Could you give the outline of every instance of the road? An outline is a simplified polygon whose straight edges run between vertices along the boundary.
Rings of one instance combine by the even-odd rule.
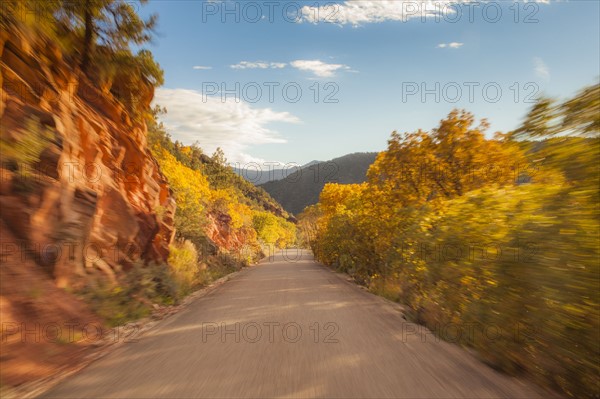
[[[496,372],[456,345],[437,340],[418,326],[404,321],[399,306],[367,292],[316,262],[306,253],[294,261],[295,251],[285,256],[280,253],[256,266],[242,271],[229,281],[191,303],[182,311],[168,318],[141,336],[138,342],[122,344],[115,350],[46,393],[44,397],[69,398],[99,397],[134,398],[164,397],[257,398],[284,397],[307,398],[311,397],[338,398],[368,397],[419,398],[452,397],[487,398],[509,397],[532,398],[547,395],[531,385]]]

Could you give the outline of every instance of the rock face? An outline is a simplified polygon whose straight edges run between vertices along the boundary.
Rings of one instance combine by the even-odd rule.
[[[225,249],[229,251],[237,252],[241,251],[248,242],[254,242],[256,238],[256,233],[252,230],[241,230],[233,229],[231,225],[231,216],[221,213],[212,213],[208,215],[207,225],[205,233],[210,241],[216,248]]]
[[[166,181],[146,146],[146,127],[144,123],[131,121],[126,111],[109,93],[100,91],[62,58],[61,53],[52,43],[21,33],[2,31],[0,35],[0,82],[2,89],[0,108],[2,155],[0,170],[0,216],[15,242],[2,242],[4,261],[26,256],[47,271],[58,287],[76,286],[93,277],[114,280],[136,262],[167,261],[168,246],[174,235],[173,218],[176,205]],[[143,99],[149,103],[153,97],[150,91]]]
[[[87,356],[100,339],[80,339],[87,327],[102,332],[104,322],[91,311],[89,306],[68,291],[99,281],[113,283],[136,262],[166,262],[174,232],[175,201],[165,179],[147,148],[145,123],[133,122],[121,104],[108,92],[101,92],[65,60],[54,44],[32,34],[3,28],[0,33],[0,317],[2,321],[0,366],[3,385],[11,387],[49,376],[67,365],[73,366]],[[147,107],[152,99],[152,89],[142,88],[141,96]]]

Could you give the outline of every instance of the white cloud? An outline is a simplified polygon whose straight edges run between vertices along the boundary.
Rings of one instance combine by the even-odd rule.
[[[329,64],[319,60],[297,60],[290,62],[289,65],[297,69],[311,72],[318,77],[332,77],[337,70],[346,70],[350,72],[357,72],[346,65],[340,64]],[[231,65],[229,66],[233,69],[281,69],[287,67],[289,63],[278,62],[254,61],[256,62],[242,61],[237,64]]]
[[[230,162],[257,162],[262,161],[251,156],[246,153],[247,148],[252,145],[272,143],[283,143],[287,141],[276,132],[266,127],[272,122],[299,123],[300,119],[287,112],[276,112],[269,108],[254,108],[244,101],[236,102],[232,99],[223,102],[220,97],[205,96],[201,92],[184,89],[172,89],[158,88],[153,102],[167,108],[167,114],[160,117],[172,136],[187,145],[197,141],[203,150],[210,156],[218,146],[222,148]]]
[[[422,18],[422,19],[435,16],[445,16],[449,19],[453,19],[461,2],[467,4],[471,3],[476,8],[487,0],[347,0],[340,3],[331,3],[320,6],[303,6],[299,13],[299,22],[318,23],[322,22],[343,25],[359,26],[365,24],[389,21],[398,21],[405,22],[411,19]],[[526,2],[533,1],[539,3],[549,4],[551,0],[522,0]],[[470,11],[461,9],[462,14]]]
[[[350,70],[350,67],[342,64],[328,64],[323,62],[319,60],[295,60],[290,63],[291,66],[298,69],[312,72],[319,77],[329,77],[333,76],[336,71],[341,70]]]
[[[196,65],[198,66],[193,66],[193,69],[198,70],[209,70],[213,68],[210,66],[204,66]]]
[[[246,61],[241,61],[240,63],[229,66],[233,69],[281,69],[286,67],[287,63],[258,61],[254,62]]]
[[[457,49],[463,46],[464,44],[465,43],[455,42],[452,42],[448,43],[441,43],[436,46],[439,48],[450,48]]]
[[[456,3],[456,0],[425,0],[421,1],[407,0],[347,0],[341,3],[329,4],[317,7],[313,6],[305,6],[301,8],[301,20],[312,23],[325,22],[333,23],[343,25],[350,24],[354,26],[370,23],[377,23],[387,21],[406,21],[413,18],[420,18],[456,12],[452,7],[447,7],[448,4]]]
[[[550,79],[550,71],[548,67],[540,57],[535,57],[533,61],[534,61],[534,71],[537,77],[547,80]]]

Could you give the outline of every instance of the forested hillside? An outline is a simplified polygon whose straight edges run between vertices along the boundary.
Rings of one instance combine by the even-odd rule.
[[[599,225],[600,105],[600,86],[596,84],[583,90],[575,97],[560,104],[542,98],[532,109],[522,126],[514,132],[485,139],[486,121],[476,125],[474,117],[465,111],[454,111],[431,132],[393,133],[386,151],[381,153],[369,170],[367,183],[353,185],[329,184],[325,186],[318,204],[307,209],[299,218],[304,236],[320,260],[338,270],[346,272],[375,292],[406,305],[413,320],[423,323],[442,339],[475,348],[488,363],[514,374],[526,373],[541,383],[575,397],[588,397],[598,390],[600,343],[597,336],[600,321],[598,279],[600,271]]]
[[[361,183],[366,180],[366,173],[370,165],[375,161],[377,153],[354,153],[325,162],[311,163],[298,170],[293,170],[282,179],[268,182],[260,186],[289,212],[297,215],[306,207],[317,203],[321,191],[326,183],[335,183],[346,184]]]
[[[211,156],[205,155],[197,145],[185,146],[172,139],[162,124],[155,119],[161,112],[169,112],[156,107],[153,118],[149,120],[148,143],[151,150],[168,180],[175,197],[178,201],[178,208],[174,221],[177,239],[189,240],[201,255],[214,255],[224,250],[229,252],[235,265],[254,263],[273,247],[282,248],[295,243],[295,220],[276,202],[264,191],[234,173],[229,167],[223,152],[219,149]]]
[[[284,179],[299,169],[307,168],[315,164],[322,163],[319,161],[312,161],[302,166],[292,163],[286,165],[282,168],[282,164],[277,162],[266,162],[261,165],[260,163],[250,163],[243,165],[238,164],[231,167],[234,173],[244,178],[248,181],[255,185],[261,185],[271,181]]]

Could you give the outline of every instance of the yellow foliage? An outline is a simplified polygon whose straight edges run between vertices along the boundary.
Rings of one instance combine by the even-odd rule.
[[[170,186],[174,193],[177,203],[177,210],[175,216],[175,224],[180,236],[189,237],[197,236],[202,234],[204,224],[202,222],[205,217],[211,196],[210,189],[207,179],[201,172],[188,168],[183,165],[172,155],[165,149],[157,146],[153,151],[162,171],[167,178]]]
[[[274,246],[277,248],[285,248],[294,244],[296,240],[296,228],[294,224],[265,211],[254,211],[252,221],[253,219],[253,225],[262,244],[268,246]]]
[[[255,260],[261,252],[259,242],[265,245],[273,245],[280,249],[296,243],[296,229],[295,225],[278,216],[252,205],[234,185],[226,180],[216,188],[211,186],[209,180],[203,171],[193,169],[184,165],[162,146],[158,145],[153,149],[154,154],[174,193],[177,203],[177,210],[175,216],[175,224],[179,238],[188,238],[198,245],[205,244],[206,240],[205,232],[208,215],[226,215],[230,217],[229,228],[245,240],[243,248],[223,248],[226,252],[235,251],[239,252],[232,255],[241,261]],[[180,147],[181,154],[189,154],[192,150],[188,147]],[[175,256],[183,256],[180,248],[174,247]],[[189,276],[184,279],[189,286]],[[172,260],[180,262],[180,258],[176,257]]]
[[[188,293],[197,284],[202,283],[199,279],[199,274],[198,253],[193,243],[187,240],[175,243],[170,246],[170,250],[168,262],[171,267],[175,279],[181,292],[184,294]]]
[[[540,142],[516,142],[508,138],[485,139],[486,122],[474,129],[472,115],[455,110],[430,133],[421,131],[402,135],[393,133],[387,151],[381,153],[368,173],[368,182],[361,185],[327,184],[321,194],[319,203],[301,215],[300,225],[309,230],[311,247],[320,260],[350,274],[376,292],[404,303],[412,310],[412,318],[433,328],[457,322],[459,326],[501,327],[503,333],[495,340],[462,336],[460,343],[475,348],[488,360],[504,370],[515,372],[524,370],[540,381],[573,396],[587,396],[597,386],[599,343],[600,236],[598,198],[600,154],[600,138],[589,138],[592,122],[581,123],[587,137],[556,137]],[[539,369],[540,363],[552,374]],[[536,129],[538,137],[544,129]]]

